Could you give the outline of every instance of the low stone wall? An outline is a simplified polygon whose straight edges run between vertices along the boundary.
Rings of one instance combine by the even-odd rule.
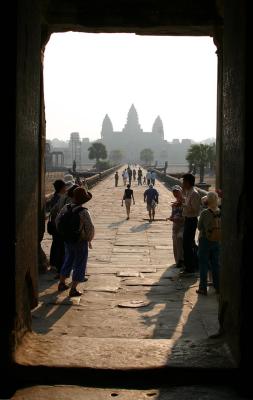
[[[160,170],[155,170],[157,177],[160,181],[165,182],[166,186],[170,189],[175,185],[178,185],[182,187],[182,181],[172,176],[167,174],[165,176],[164,172],[158,171]],[[199,188],[196,187],[201,197],[201,198],[207,195],[208,192]]]
[[[93,187],[102,180],[108,176],[113,173],[121,167],[121,165],[117,165],[117,166],[111,168],[100,173],[94,175],[88,178],[86,178],[86,183],[87,181],[88,187],[89,189]]]
[[[102,180],[108,176],[113,173],[121,167],[121,165],[118,165],[111,168],[100,173],[94,175],[90,177],[86,178],[86,180],[89,190]],[[53,193],[51,193],[45,197],[45,199],[46,201],[50,199],[53,195]]]

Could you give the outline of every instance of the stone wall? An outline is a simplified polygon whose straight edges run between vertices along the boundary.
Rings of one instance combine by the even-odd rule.
[[[18,36],[17,78],[16,117],[16,190],[16,208],[15,213],[16,217],[15,270],[16,293],[15,328],[15,341],[19,340],[26,331],[30,329],[31,324],[30,307],[36,306],[37,298],[38,240],[38,211],[40,202],[39,195],[39,156],[40,148],[39,144],[40,120],[40,97],[41,35],[39,2],[35,0],[19,1]]]
[[[225,5],[223,76],[223,152],[222,156],[223,162],[223,190],[224,194],[223,205],[223,227],[221,287],[220,321],[225,331],[238,363],[249,359],[252,352],[252,342],[247,341],[247,323],[251,312],[249,308],[250,302],[250,287],[252,283],[252,266],[250,249],[251,245],[250,230],[252,199],[250,195],[250,185],[247,179],[247,171],[251,171],[250,157],[248,149],[250,149],[250,137],[253,133],[245,123],[246,101],[246,87],[248,87],[246,79],[246,18],[247,12],[246,1],[226,0]]]

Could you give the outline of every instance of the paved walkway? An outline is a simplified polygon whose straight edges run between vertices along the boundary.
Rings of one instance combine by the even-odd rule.
[[[209,335],[214,333],[218,330],[217,317],[218,304],[216,296],[211,288],[208,297],[198,298],[195,292],[198,285],[197,276],[180,279],[174,265],[171,234],[173,224],[165,219],[169,216],[172,193],[158,181],[156,186],[160,194],[160,202],[157,208],[156,219],[153,223],[148,223],[146,207],[143,200],[144,187],[133,184],[136,203],[132,208],[130,221],[126,221],[125,208],[120,206],[124,189],[121,178],[119,188],[114,188],[114,177],[110,176],[92,189],[93,199],[88,205],[96,227],[96,236],[89,256],[88,271],[89,281],[79,287],[85,291],[81,299],[69,300],[66,293],[59,294],[51,272],[40,277],[40,304],[33,313],[33,329],[35,333],[29,337],[17,355],[17,362],[24,365],[65,365],[113,369],[158,367],[168,365],[177,365],[210,367],[210,353],[213,360],[211,364],[216,367],[230,364],[223,342],[208,339]],[[51,238],[47,234],[42,245],[48,255]],[[199,357],[206,351],[210,352],[208,357]]]

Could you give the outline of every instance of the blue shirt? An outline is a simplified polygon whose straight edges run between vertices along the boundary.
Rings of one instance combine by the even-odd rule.
[[[146,199],[147,203],[150,204],[151,204],[154,199],[157,203],[158,202],[158,198],[159,194],[157,190],[153,188],[151,188],[147,189],[144,193],[144,199]]]

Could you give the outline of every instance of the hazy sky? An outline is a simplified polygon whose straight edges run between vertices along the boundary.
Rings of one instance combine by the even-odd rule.
[[[131,104],[134,103],[138,112],[140,123],[144,131],[150,131],[157,115],[161,116],[164,125],[165,137],[169,141],[175,138],[190,138],[196,141],[215,136],[216,124],[216,88],[217,58],[212,38],[206,37],[137,36],[133,34],[90,34],[69,32],[62,34],[53,34],[46,48],[44,72],[47,128],[47,138],[69,139],[70,132],[79,132],[81,137],[88,137],[92,140],[100,138],[102,120],[107,112],[110,116],[115,130],[122,130]]]

